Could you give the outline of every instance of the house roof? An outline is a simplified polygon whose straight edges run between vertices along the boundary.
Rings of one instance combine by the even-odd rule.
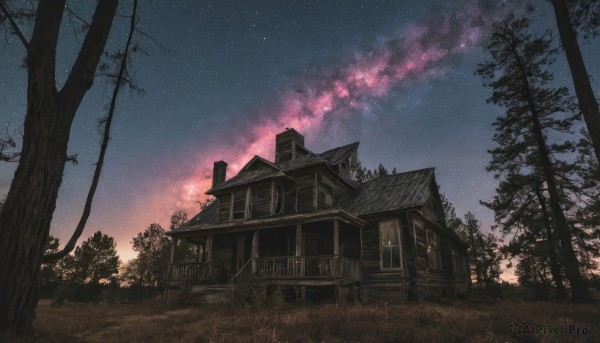
[[[342,162],[353,154],[359,146],[359,142],[355,142],[350,144],[332,149],[326,151],[318,154],[307,154],[288,161],[276,164],[278,167],[284,171],[289,171],[302,168],[316,165],[326,163],[330,165],[336,165]]]
[[[303,168],[321,164],[336,165],[342,162],[353,154],[358,147],[359,142],[355,142],[350,144],[332,149],[319,154],[309,153],[288,161],[275,164],[259,156],[254,156],[241,170],[237,175],[226,181],[208,190],[205,194],[210,194],[233,187],[274,178],[290,178],[284,173]],[[250,166],[260,162],[271,168],[265,168],[254,170],[250,170]],[[351,184],[356,187],[353,181]]]
[[[181,226],[182,229],[186,227],[205,224],[217,223],[220,205],[220,200],[216,199],[206,207],[189,221]],[[173,231],[179,231],[177,228]]]
[[[423,205],[430,196],[430,184],[434,176],[434,168],[428,168],[424,169],[378,177],[359,185],[358,189],[338,201],[337,206],[351,213],[359,215],[370,213],[388,211]]]
[[[338,201],[334,210],[343,212],[349,215],[354,216],[370,213],[389,211],[423,205],[430,195],[430,184],[434,176],[434,167],[379,177],[359,185],[358,189]],[[213,226],[218,223],[219,205],[219,200],[217,199],[187,223],[175,231],[184,231]],[[261,172],[259,171],[251,171],[247,173]]]

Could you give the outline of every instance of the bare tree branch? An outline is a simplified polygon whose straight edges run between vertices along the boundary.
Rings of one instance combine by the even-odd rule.
[[[0,2],[0,8],[5,15],[8,19],[14,32],[20,40],[25,48],[26,49],[30,48],[29,47],[29,43],[19,28],[17,24],[14,20],[11,14],[2,2]]]
[[[109,110],[104,125],[104,131],[102,143],[92,182],[86,200],[81,218],[71,238],[62,250],[55,253],[48,254],[43,256],[42,261],[44,263],[50,262],[62,258],[71,252],[74,248],[78,239],[81,235],[91,212],[92,201],[98,184],[108,143],[110,139],[110,131],[117,100],[122,82],[124,78],[128,56],[133,34],[135,30],[135,20],[137,9],[137,0],[134,0],[131,19],[131,24],[127,41],[125,47],[125,51],[121,57],[121,61],[119,71],[111,99]]]

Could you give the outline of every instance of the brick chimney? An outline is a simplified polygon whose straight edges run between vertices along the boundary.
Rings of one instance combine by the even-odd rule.
[[[214,162],[213,175],[212,184],[212,188],[213,188],[220,184],[224,182],[226,178],[226,169],[228,164],[226,162],[222,161],[216,161],[218,162]]]
[[[304,148],[304,136],[299,133],[293,128],[286,128],[286,131],[276,135],[276,139],[275,162],[278,163],[285,162],[296,158],[297,144]]]

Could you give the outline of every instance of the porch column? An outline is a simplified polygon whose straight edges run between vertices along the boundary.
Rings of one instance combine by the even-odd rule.
[[[197,263],[201,262],[201,244],[196,244],[196,261]]]
[[[296,243],[295,256],[297,257],[301,257],[302,255],[302,224],[297,224],[296,227]],[[304,274],[304,260],[300,258],[299,258],[297,259],[296,260],[296,276],[303,276]]]
[[[252,262],[252,274],[256,274],[257,270],[256,258],[258,258],[259,240],[259,232],[260,231],[256,230],[253,235],[252,244],[251,256]]]
[[[212,251],[213,235],[208,235],[206,239],[205,247],[206,261],[204,262],[208,262],[212,260],[211,255]]]
[[[172,241],[170,257],[170,264],[173,264],[174,262],[175,250],[178,242],[178,238],[174,237],[173,236]]]
[[[333,222],[333,254],[334,256],[338,256],[339,254],[339,220],[335,219]]]

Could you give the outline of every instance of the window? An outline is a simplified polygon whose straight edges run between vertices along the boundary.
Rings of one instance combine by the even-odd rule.
[[[252,196],[252,200],[250,204],[251,210],[251,217],[254,218],[262,217],[270,215],[271,207],[271,184],[269,183],[267,184],[259,185],[252,187],[251,192]]]
[[[232,215],[232,219],[241,219],[245,218],[246,196],[246,190],[241,190],[233,193],[233,202]]]
[[[439,249],[440,248],[437,234],[431,230],[427,229],[426,231],[427,253],[428,261],[428,265],[430,269],[440,269],[441,265]]]
[[[389,221],[384,221],[379,223],[380,244],[381,262],[381,269],[402,269],[401,243],[400,238],[399,222],[396,220],[391,220]]]
[[[298,212],[312,210],[314,209],[313,200],[313,185],[308,185],[306,186],[299,186],[296,191],[296,209]]]
[[[319,186],[318,201],[323,204],[330,206],[332,205],[333,201],[333,188],[329,185],[325,183],[321,183]]]

